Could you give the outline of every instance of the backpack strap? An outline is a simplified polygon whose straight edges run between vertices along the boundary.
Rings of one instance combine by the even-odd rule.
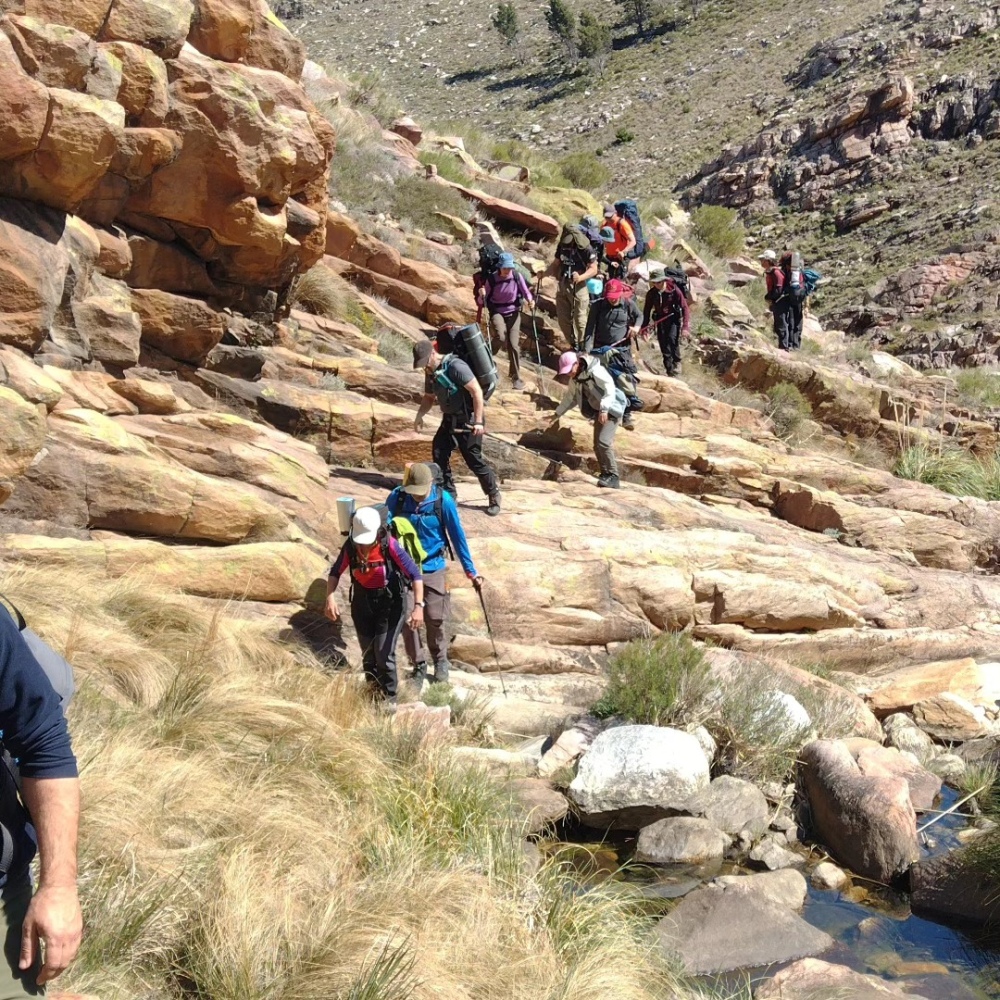
[[[0,600],[9,612],[16,623],[20,632],[23,632],[27,626],[26,621],[18,608],[14,605],[12,601],[4,595],[0,594]]]
[[[436,486],[437,492],[434,503],[434,512],[438,520],[440,526],[445,548],[451,561],[454,561],[455,557],[454,552],[448,534],[444,518],[443,509],[443,498],[444,490],[442,486]]]

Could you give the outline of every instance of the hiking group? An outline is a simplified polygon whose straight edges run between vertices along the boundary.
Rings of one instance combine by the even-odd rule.
[[[801,349],[805,300],[815,289],[820,278],[819,272],[803,266],[801,256],[794,252],[786,252],[779,258],[774,250],[766,250],[758,257],[764,269],[766,286],[765,298],[772,314],[773,326],[779,349],[788,351]]]
[[[448,627],[451,611],[446,555],[457,556],[468,579],[481,594],[483,579],[476,569],[453,495],[436,464],[416,463],[407,468],[401,485],[390,492],[382,505],[363,507],[353,512],[345,529],[348,536],[331,568],[327,584],[326,616],[336,622],[342,615],[335,595],[342,576],[350,574],[349,608],[361,649],[364,674],[371,694],[389,704],[396,704],[398,690],[396,651],[401,633],[413,671],[412,679],[419,687],[426,678],[441,683],[449,680]],[[426,634],[426,644],[420,635],[422,626]]]

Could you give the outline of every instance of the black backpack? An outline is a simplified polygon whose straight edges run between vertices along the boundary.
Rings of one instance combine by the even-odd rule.
[[[615,211],[623,218],[629,222],[635,236],[636,246],[626,255],[627,259],[637,259],[643,257],[650,247],[644,237],[637,203],[633,200],[622,200],[614,204]]]
[[[674,282],[680,289],[689,303],[691,302],[691,296],[690,279],[679,260],[675,259],[673,267],[666,267],[663,269],[666,277]]]
[[[496,244],[488,243],[480,247],[479,254],[479,265],[480,285],[499,271],[499,261],[504,252],[503,248]]]
[[[460,325],[449,322],[438,329],[436,336],[437,352],[445,356],[454,355],[468,364],[482,389],[484,402],[488,402],[500,382],[489,341],[477,324]],[[439,370],[441,376],[446,378],[448,373]]]

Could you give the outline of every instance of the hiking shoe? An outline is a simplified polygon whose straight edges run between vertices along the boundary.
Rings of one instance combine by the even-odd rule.
[[[489,502],[486,512],[488,516],[496,516],[500,514],[501,510],[501,498],[499,492],[489,494],[488,498]]]
[[[512,384],[512,388],[515,390],[523,390],[525,387],[525,383],[520,379],[516,379]]]
[[[432,683],[449,683],[450,662],[443,661],[435,666],[435,672],[431,680]]]
[[[622,425],[624,429],[631,430],[635,430],[635,424],[634,419],[630,413],[626,413],[622,420]]]
[[[598,487],[604,488],[615,489],[620,488],[620,481],[618,475],[607,475],[599,478],[597,482]]]
[[[427,665],[425,661],[421,661],[415,665],[411,674],[410,679],[418,684],[427,678]]]

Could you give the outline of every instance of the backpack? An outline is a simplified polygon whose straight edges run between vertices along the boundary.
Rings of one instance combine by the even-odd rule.
[[[585,225],[581,222],[580,229],[589,242],[591,248],[597,255],[599,259],[603,256],[605,245],[600,236],[600,227],[594,227]]]
[[[675,259],[673,267],[665,267],[664,272],[666,277],[674,282],[680,289],[684,295],[685,299],[690,303],[692,298],[691,293],[690,279],[679,260]]]
[[[449,358],[454,355],[467,363],[479,383],[483,393],[484,400],[488,402],[500,381],[489,343],[476,323],[461,327],[456,324],[446,324],[439,329],[436,339],[438,352],[446,356],[443,361],[435,377],[450,383],[446,369]],[[450,388],[454,391],[459,391],[461,387],[454,386],[452,382]]]
[[[419,539],[419,535],[413,523],[404,515],[397,515],[395,512],[403,495],[403,487],[398,487],[392,491],[384,504],[379,506],[380,511],[384,506],[390,523],[394,526],[397,521],[402,521],[405,526],[403,530],[413,531],[421,554],[419,559],[408,547],[407,552],[422,569],[428,555]],[[443,506],[444,484],[440,466],[435,463],[427,463],[433,474],[433,485],[437,490],[434,501],[433,512],[441,527],[445,550],[449,559],[454,560],[454,552],[444,526]],[[397,535],[397,539],[406,547],[406,542]]]
[[[592,243],[590,238],[581,225],[570,223],[565,223],[560,236],[560,245],[571,243],[579,249],[588,251],[593,249]],[[598,242],[600,242],[599,235],[598,236]]]
[[[400,591],[400,583],[403,578],[389,552],[389,532],[385,524],[385,516],[383,511],[383,526],[379,529],[377,541],[386,569],[386,586],[381,590]],[[348,550],[352,598],[355,581],[354,574],[362,565],[355,543],[349,536],[345,544]]]
[[[499,260],[504,251],[498,244],[488,243],[481,246],[479,250],[479,269],[473,276],[474,294],[478,300],[479,293],[488,279],[492,278],[499,269]]]
[[[636,242],[635,247],[626,255],[626,259],[635,259],[643,257],[650,248],[644,237],[637,203],[633,200],[622,200],[613,205],[619,216],[627,220],[632,228]]]
[[[7,611],[16,624],[26,645],[46,675],[59,698],[64,715],[75,692],[75,683],[72,667],[66,659],[57,652],[29,627],[19,609],[6,598],[0,595],[0,607]]]
[[[809,267],[802,269],[802,275],[806,297],[816,291],[822,278],[821,273]]]
[[[802,267],[801,255],[795,252],[789,252],[782,255],[780,264],[784,277],[784,294],[798,300],[804,299],[808,295]]]

